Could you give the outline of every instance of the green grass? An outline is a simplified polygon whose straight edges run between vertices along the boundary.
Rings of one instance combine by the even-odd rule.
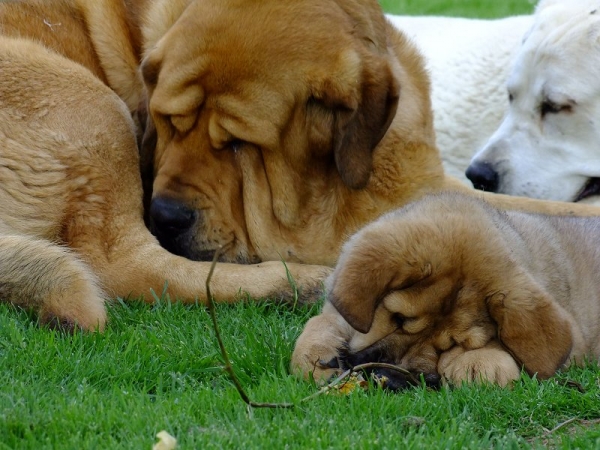
[[[104,334],[78,334],[71,336],[39,328],[27,314],[0,304],[0,356],[2,363],[0,386],[0,448],[48,449],[121,448],[151,448],[156,433],[164,428],[178,438],[181,448],[506,448],[539,447],[549,442],[561,447],[600,448],[600,397],[599,367],[576,368],[542,383],[525,377],[511,390],[491,386],[445,389],[438,392],[419,387],[400,394],[390,394],[374,388],[345,396],[324,395],[290,410],[248,410],[222,368],[208,313],[201,307],[165,303],[153,306],[135,302],[110,307],[110,325]],[[219,322],[236,371],[254,401],[296,402],[318,390],[313,384],[299,381],[286,373],[293,344],[307,318],[317,312],[317,308],[292,308],[279,305],[247,303],[218,307]],[[549,434],[558,424],[574,419],[571,423]],[[582,385],[584,392],[566,382],[571,379]]]
[[[448,448],[600,448],[600,368],[596,365],[571,370],[543,383],[525,377],[511,390],[488,386],[444,389],[438,392],[417,388],[394,396],[375,388],[346,396],[326,395],[302,404],[293,410],[248,410],[224,372],[209,317],[204,307],[163,304],[152,306],[138,303],[116,304],[110,308],[110,323],[105,333],[68,336],[38,327],[28,314],[0,304],[0,448],[37,449],[151,449],[156,432],[165,429],[178,438],[181,448],[341,448],[345,449]],[[271,304],[247,303],[218,307],[219,322],[236,371],[254,401],[297,401],[317,391],[316,386],[289,377],[287,370],[293,345],[307,319],[317,313],[317,308],[275,306]],[[530,1],[469,1],[414,0],[387,2],[387,11],[405,14],[431,13],[491,17],[530,12]],[[582,392],[569,380],[581,384]]]
[[[521,14],[528,14],[532,12],[536,1],[526,0],[381,0],[380,3],[386,11],[393,14],[414,15],[440,15],[457,16],[481,18],[495,18]]]

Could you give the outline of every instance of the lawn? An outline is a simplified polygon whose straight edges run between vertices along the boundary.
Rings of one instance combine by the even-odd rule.
[[[293,345],[307,319],[318,312],[318,307],[290,307],[262,301],[218,306],[217,312],[225,343],[242,384],[254,401],[296,403],[295,409],[248,409],[222,368],[222,362],[206,308],[161,302],[153,306],[116,300],[109,308],[110,322],[105,334],[77,334],[70,336],[38,327],[31,315],[0,303],[0,449],[150,449],[159,430],[166,430],[178,439],[180,448],[340,448],[344,449],[399,448],[522,448],[527,447],[600,448],[600,368],[596,365],[571,369],[543,383],[525,376],[511,390],[491,386],[450,388],[434,391],[421,387],[393,395],[374,387],[344,395],[332,393],[301,401],[319,390],[315,385],[289,377],[287,370]],[[395,13],[469,15],[477,18],[526,13],[533,8],[528,0],[479,1],[401,0],[384,2],[387,11]]]
[[[463,17],[486,18],[493,18],[523,14],[529,14],[533,9],[536,2],[528,0],[381,0],[380,3],[387,12],[394,14],[423,15],[442,15]]]

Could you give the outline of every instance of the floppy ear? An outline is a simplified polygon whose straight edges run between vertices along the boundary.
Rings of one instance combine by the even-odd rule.
[[[347,186],[354,189],[361,189],[367,185],[372,169],[372,152],[382,139],[390,125],[395,115],[399,97],[399,86],[386,60],[377,63],[374,58],[368,58],[364,63],[360,85],[358,91],[347,94],[340,94],[339,89],[330,89],[323,94],[322,101],[334,110],[333,145],[336,166],[342,179]]]
[[[157,133],[156,128],[148,111],[148,101],[145,95],[140,103],[136,112],[137,120],[139,126],[138,141],[140,172],[142,181],[143,191],[144,219],[147,223],[148,213],[152,195],[154,176],[154,157],[157,140]]]
[[[496,293],[486,301],[492,318],[497,322],[499,338],[516,360],[522,364],[530,375],[537,373],[538,378],[543,379],[552,376],[566,361],[569,356],[573,343],[573,337],[567,312],[559,305],[531,279],[529,283],[519,283],[509,292]]]
[[[355,243],[353,238],[347,245],[345,253],[341,258],[329,282],[328,291],[328,299],[348,323],[355,329],[366,334],[371,328],[376,309],[382,299],[392,290],[400,290],[405,289],[431,275],[431,264],[412,261],[406,259],[396,260],[390,251],[386,236],[372,234],[362,238],[362,242]]]

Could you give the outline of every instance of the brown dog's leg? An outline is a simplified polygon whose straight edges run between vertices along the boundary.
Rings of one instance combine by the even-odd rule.
[[[138,224],[137,228],[133,226],[121,236],[124,242],[109,258],[96,266],[104,287],[111,296],[134,297],[143,296],[148,301],[152,301],[151,289],[158,293],[162,292],[166,282],[168,286],[167,291],[171,298],[190,303],[197,302],[205,304],[207,300],[206,284],[211,262],[195,262],[172,254],[163,249],[143,225],[142,216],[134,217]],[[215,300],[219,302],[232,302],[249,297],[256,299],[268,298],[289,302],[312,303],[323,297],[323,279],[330,273],[331,269],[326,267],[297,264],[285,264],[275,261],[251,265],[244,265],[225,263],[217,264],[211,282],[210,288]],[[288,281],[288,274],[293,282]]]
[[[102,330],[106,322],[106,314],[104,304],[104,296],[89,268],[72,254],[65,249],[45,241],[24,236],[14,235],[2,235],[0,241],[0,300],[33,310],[38,314],[41,322],[69,330],[78,327],[87,330]]]

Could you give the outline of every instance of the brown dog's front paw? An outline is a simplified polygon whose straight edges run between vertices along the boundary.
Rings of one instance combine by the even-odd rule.
[[[268,261],[252,266],[260,272],[262,284],[257,283],[253,286],[244,290],[254,297],[268,297],[286,303],[315,304],[324,298],[324,281],[332,272],[332,268],[324,266],[299,264],[295,263],[283,263],[279,261]],[[267,282],[267,274],[270,278]]]
[[[513,357],[500,346],[492,342],[485,347],[473,350],[466,350],[460,347],[455,347],[441,355],[438,365],[438,371],[446,380],[453,384],[458,385],[464,382],[469,383],[493,383],[503,387],[509,385],[520,377],[520,369]]]
[[[288,278],[292,292],[292,296],[291,300],[295,300],[302,304],[313,304],[323,299],[325,294],[324,283],[325,279],[331,274],[333,269],[324,266],[308,265],[296,265],[291,269],[287,268],[289,276]]]

